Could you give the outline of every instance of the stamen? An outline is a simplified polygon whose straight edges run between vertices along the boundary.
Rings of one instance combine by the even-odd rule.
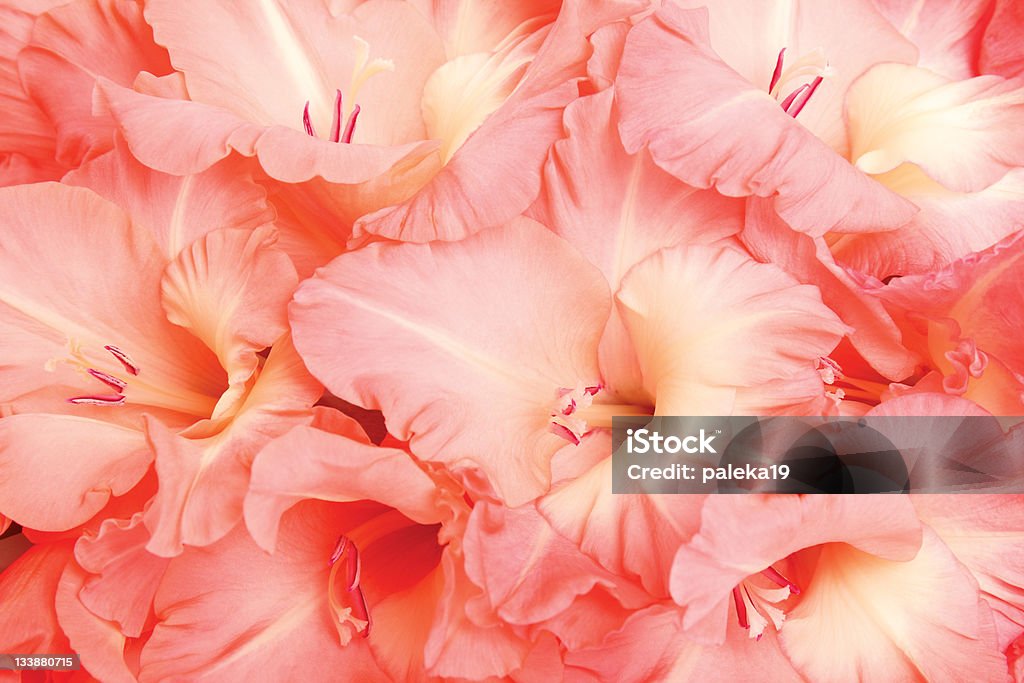
[[[780,107],[789,114],[789,108],[796,98],[802,93],[810,87],[808,84],[804,84],[795,90],[782,101]]]
[[[760,573],[781,587],[789,588],[790,592],[795,595],[800,595],[800,591],[799,587],[776,570],[770,566]]]
[[[307,101],[304,108],[302,118],[305,131],[310,137],[317,137],[311,120],[309,112],[310,102]]]
[[[346,550],[349,543],[348,537],[341,535],[338,540],[337,544],[328,562],[328,567],[332,567]]]
[[[779,53],[777,58],[777,62],[772,75],[769,87],[769,92],[773,91],[782,74],[784,57],[787,48],[782,48]]]
[[[343,102],[342,94],[340,90],[336,90],[336,97],[334,105],[334,110],[330,138],[331,142],[339,142],[341,133],[342,112]]]
[[[741,627],[748,630],[750,626],[747,616],[747,611],[746,606],[740,591],[740,587],[738,586],[733,588],[732,594],[737,613],[738,622]]]
[[[123,395],[119,396],[85,396],[75,397],[67,399],[67,402],[74,404],[81,405],[114,406],[125,404],[125,398]]]
[[[356,104],[348,118],[345,129],[340,141],[347,144],[351,143],[357,119],[361,110],[360,106]]]
[[[90,368],[87,371],[90,375],[107,385],[119,393],[123,393],[127,385],[127,383],[116,377],[96,369]]]
[[[343,626],[347,623],[354,627],[359,635],[364,638],[370,636],[371,620],[365,597],[359,585],[361,570],[361,564],[357,547],[345,535],[341,535],[327,565],[332,567],[329,578],[328,600],[336,616],[336,625],[343,644],[347,644],[352,632],[343,630]],[[345,591],[347,598],[342,605],[335,595],[334,587],[337,572],[344,567]]]
[[[809,86],[805,86],[801,89],[804,93],[798,100],[793,103],[791,108],[786,110],[793,118],[796,118],[809,101],[823,80],[823,76],[817,76]]]
[[[127,353],[115,346],[111,345],[105,345],[104,348],[106,350],[118,360],[131,375],[136,376],[140,374],[140,368]]]
[[[579,445],[581,441],[580,437],[569,428],[561,424],[554,422],[552,422],[549,427],[550,432],[565,439],[574,445]]]

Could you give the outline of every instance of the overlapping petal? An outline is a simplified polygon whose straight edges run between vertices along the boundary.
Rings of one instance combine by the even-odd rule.
[[[597,270],[580,258],[567,243],[526,219],[453,244],[407,245],[375,245],[341,256],[300,287],[289,310],[296,345],[312,372],[337,396],[367,408],[383,410],[391,433],[407,441],[420,457],[483,470],[503,499],[514,506],[539,495],[550,485],[549,459],[564,442],[548,431],[552,405],[560,388],[574,388],[579,381],[597,383],[596,345],[610,308],[607,286]],[[443,306],[424,306],[424,300],[443,301]],[[474,287],[463,286],[470,273]]]

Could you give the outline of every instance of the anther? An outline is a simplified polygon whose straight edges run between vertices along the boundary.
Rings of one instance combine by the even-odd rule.
[[[120,362],[128,373],[134,376],[138,375],[140,371],[139,367],[127,353],[115,346],[111,345],[105,345],[104,348]]]
[[[336,98],[334,104],[334,108],[330,139],[333,142],[339,142],[341,134],[341,128],[343,101],[341,90],[336,90]]]
[[[768,91],[772,92],[777,84],[782,74],[784,57],[787,48],[782,48],[778,55],[777,60],[771,79]]]
[[[305,131],[310,137],[317,137],[310,117],[309,110],[310,103],[307,101],[304,107],[302,119]]]
[[[787,587],[793,595],[800,595],[800,590],[798,586],[780,573],[772,567],[770,566],[760,573],[781,587]]]
[[[125,398],[122,394],[118,396],[84,396],[69,398],[66,402],[79,405],[115,406],[125,404]]]
[[[87,370],[90,375],[107,385],[119,393],[123,393],[127,385],[127,383],[116,377],[96,369],[91,368]]]

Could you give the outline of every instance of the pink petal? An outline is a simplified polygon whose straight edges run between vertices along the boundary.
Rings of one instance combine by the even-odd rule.
[[[369,44],[370,58],[391,59],[395,70],[371,76],[350,106],[359,103],[364,110],[355,142],[379,145],[398,145],[424,139],[419,108],[419,95],[428,76],[443,60],[442,46],[428,21],[405,3],[370,2],[362,4],[350,14],[333,14],[325,4],[306,0],[280,5],[276,3],[256,3],[240,8],[228,1],[216,0],[200,9],[184,10],[175,2],[160,0],[146,4],[146,20],[153,26],[156,42],[167,47],[175,67],[184,73],[188,91],[192,100],[224,109],[261,126],[282,125],[300,132],[303,104],[309,100],[314,128],[325,133],[330,129],[336,89],[348,87],[357,66],[357,37]]]
[[[375,245],[341,256],[300,287],[289,310],[297,346],[306,363],[335,395],[362,407],[383,410],[390,434],[411,442],[413,452],[423,458],[482,468],[504,499],[514,505],[538,496],[549,485],[548,459],[564,442],[547,431],[556,390],[596,379],[596,343],[608,313],[607,288],[599,273],[561,240],[533,222],[520,221],[507,228],[488,230],[461,242],[424,245]]]
[[[116,624],[119,632],[130,637],[139,637],[153,617],[152,601],[169,560],[149,553],[144,549],[151,536],[142,523],[143,513],[136,513],[129,519],[107,519],[102,522],[96,535],[82,535],[75,547],[75,558],[85,573],[75,591],[76,595],[82,606],[98,617]]]
[[[136,225],[118,208],[88,190],[49,183],[4,189],[1,201],[6,208],[0,254],[0,324],[5,340],[6,362],[0,369],[0,397],[17,408],[21,397],[45,388],[51,392],[45,412],[57,412],[115,421],[136,428],[140,427],[138,409],[147,405],[158,414],[208,415],[224,387],[224,376],[214,356],[197,339],[167,321],[159,304],[159,280],[165,264],[149,231]],[[142,370],[142,381],[131,383],[124,393],[130,408],[122,415],[116,410],[69,405],[65,399],[110,391],[108,387],[81,371],[91,367],[128,375],[105,347],[111,345],[127,353]]]
[[[337,540],[337,512],[327,504],[306,504],[285,516],[278,550],[272,556],[256,546],[243,528],[237,528],[210,549],[188,549],[170,564],[156,596],[155,609],[160,618],[142,653],[140,680],[162,680],[178,677],[194,681],[285,679],[296,676],[304,680],[329,680],[341,672],[356,679],[377,680],[382,676],[364,639],[357,638],[340,648],[327,595],[329,569],[326,563]]]
[[[376,447],[344,435],[307,427],[297,427],[266,446],[253,462],[251,483],[244,504],[246,525],[259,546],[273,552],[278,538],[278,525],[284,512],[305,498],[344,502],[366,499],[374,500],[394,508],[421,524],[440,523],[442,513],[438,506],[436,485],[415,463],[409,454],[396,449]],[[354,421],[339,414],[338,419],[348,423],[348,430],[361,431]],[[303,453],[303,458],[297,460],[294,453]]]
[[[976,75],[975,63],[989,17],[986,16],[991,3],[986,0],[961,0],[957,2],[917,2],[913,0],[873,0],[874,4],[890,23],[918,48],[920,52],[917,64],[951,78],[962,79]]]
[[[256,354],[276,341],[287,329],[286,305],[298,283],[297,274],[288,256],[274,246],[277,238],[273,227],[265,226],[253,231],[227,227],[209,233],[182,250],[166,269],[161,286],[163,307],[170,321],[188,330],[216,354],[222,368],[227,372],[229,386],[211,416],[218,418],[245,394],[246,384],[256,371],[259,360]]]
[[[55,598],[55,608],[61,628],[67,636],[71,649],[67,652],[74,652],[80,655],[82,665],[91,674],[101,680],[117,683],[130,683],[138,679],[127,663],[125,651],[126,639],[116,624],[98,617],[79,601],[79,593],[88,577],[87,573],[73,562],[69,562],[60,579]]]
[[[822,302],[817,288],[800,284],[774,265],[757,263],[738,251],[726,247],[678,246],[658,252],[633,268],[623,281],[616,299],[637,351],[646,391],[655,399],[656,415],[731,414],[738,392],[744,401],[758,401],[766,382],[796,380],[813,372],[814,360],[831,352],[847,329]],[[682,300],[669,292],[691,292]],[[804,400],[814,400],[817,389]]]
[[[265,365],[234,414],[221,421],[211,420],[198,423],[182,434],[174,434],[156,420],[147,417],[147,437],[156,455],[155,465],[160,484],[159,491],[145,514],[145,523],[152,535],[147,551],[164,557],[172,557],[180,553],[184,544],[200,546],[209,545],[224,536],[242,519],[244,497],[249,485],[250,466],[257,453],[268,443],[294,426],[307,423],[312,419],[311,406],[323,389],[308,374],[285,336],[274,346]]]
[[[467,525],[464,546],[467,577],[485,590],[487,603],[502,620],[514,624],[533,624],[555,617],[572,606],[575,599],[600,586],[626,598],[632,590],[634,599],[642,599],[642,592],[605,570],[581,552],[575,544],[555,531],[532,505],[512,510],[481,501],[475,505]]]
[[[603,567],[617,576],[638,578],[647,591],[658,598],[668,594],[667,579],[675,553],[698,529],[703,496],[654,496],[614,494],[610,493],[611,469],[611,452],[610,433],[605,429],[587,436],[579,449],[562,449],[557,458],[569,458],[575,461],[586,458],[595,461],[580,474],[557,486],[539,501],[538,508],[554,529],[576,544]]]
[[[964,377],[959,390],[967,399],[974,399],[995,412],[1003,412],[999,406],[1011,406],[1007,398],[1019,402],[1021,378],[1024,374],[1024,348],[1016,331],[1024,325],[1019,308],[1021,256],[1024,252],[1024,243],[1018,235],[1006,239],[989,249],[965,258],[929,275],[909,276],[894,281],[880,293],[894,312],[907,319],[908,328],[922,319],[936,323],[926,328],[924,337],[919,340],[933,365],[945,375],[953,375],[956,369],[951,355],[962,341],[986,355],[989,361],[980,374],[975,371],[973,378]],[[953,328],[944,336],[943,329],[951,323]]]
[[[977,192],[995,183],[1010,170],[1024,165],[1024,140],[1016,133],[1020,118],[1024,112],[1024,82],[992,76],[984,76],[962,81],[954,81],[923,68],[897,64],[884,64],[872,68],[854,83],[847,94],[846,111],[850,140],[850,160],[864,172],[875,175],[891,171],[904,163],[916,164],[929,176],[948,189],[960,192]]]
[[[1007,662],[998,650],[990,609],[979,598],[976,584],[934,533],[926,527],[920,551],[915,557],[896,562],[871,555],[845,544],[831,544],[822,549],[811,582],[790,614],[780,635],[785,652],[804,676],[817,681],[844,681],[855,678],[895,680],[969,677],[978,680],[1005,680]]]
[[[0,9],[0,23],[5,28],[0,34],[0,108],[4,113],[0,126],[0,150],[7,155],[0,184],[7,185],[59,179],[66,168],[56,162],[55,131],[51,122],[35,102],[25,91],[18,73],[16,59],[19,52],[29,43],[36,16],[50,9],[51,5],[60,4],[60,0],[26,3],[20,7],[6,6]]]
[[[683,632],[679,611],[671,607],[657,605],[634,613],[621,628],[609,634],[601,644],[569,653],[566,659],[570,671],[588,673],[601,680],[631,683],[666,680],[745,680],[756,670],[757,680],[769,683],[788,683],[798,679],[799,675],[788,661],[772,634],[757,643],[735,624],[731,625],[729,637],[723,645],[716,646],[696,643]]]
[[[65,176],[61,182],[71,185],[87,187],[125,209],[136,222],[150,229],[168,260],[175,258],[182,249],[213,230],[226,227],[251,230],[274,220],[274,212],[267,202],[266,191],[253,181],[251,171],[237,159],[226,160],[213,166],[204,172],[186,176],[172,176],[153,171],[132,157],[122,139],[117,139],[114,150],[90,161]]]
[[[53,606],[59,580],[64,569],[71,557],[72,542],[60,542],[32,547],[0,575],[0,599],[5,607],[0,613],[0,649],[6,653],[47,654],[71,652],[67,637],[62,632]]]
[[[513,630],[501,623],[481,625],[470,620],[466,613],[467,602],[479,594],[479,590],[465,578],[464,572],[450,552],[441,557],[445,581],[444,589],[437,601],[437,615],[424,649],[424,657],[427,672],[434,676],[477,679],[493,676],[506,676],[521,667],[530,650],[530,641],[516,635]]]
[[[124,428],[102,421],[63,415],[19,414],[0,419],[0,498],[3,512],[19,523],[35,529],[57,531],[68,529],[86,521],[105,506],[111,497],[127,493],[143,476],[153,460],[142,433],[136,429]]]
[[[548,149],[561,132],[561,110],[579,93],[574,80],[581,75],[590,49],[585,39],[586,10],[574,2],[564,4],[558,18],[519,82],[505,82],[498,99],[502,103],[468,137],[452,156],[449,149],[443,153],[445,165],[427,185],[410,199],[395,207],[386,208],[357,221],[353,236],[358,239],[370,234],[407,241],[424,242],[437,239],[454,240],[474,233],[483,227],[504,224],[523,212],[536,196],[540,182],[540,171]],[[490,96],[481,101],[469,101],[461,108],[470,111],[495,104]],[[459,95],[466,89],[449,85]],[[452,116],[464,116],[465,112],[456,109]],[[493,188],[500,184],[504,190],[494,194]],[[542,36],[530,36],[529,41]]]
[[[823,301],[850,327],[849,338],[855,348],[878,372],[892,379],[902,379],[912,374],[918,359],[902,343],[900,331],[877,297],[859,285],[858,281],[836,263],[822,240],[795,232],[779,218],[766,200],[751,200],[748,204],[747,219],[742,238],[755,257],[778,265],[803,283],[816,285],[820,289]],[[889,233],[864,234],[864,239],[873,239]]]
[[[922,495],[911,498],[923,521],[931,527],[953,553],[957,560],[966,566],[979,584],[983,599],[994,609],[1001,650],[1024,631],[1024,544],[1020,532],[1024,510],[1024,501],[1021,496],[985,495],[954,496],[950,495]]]
[[[742,203],[711,191],[700,191],[687,186],[658,168],[645,150],[631,156],[623,150],[615,125],[619,114],[614,107],[611,90],[575,102],[566,109],[565,126],[568,137],[556,143],[544,171],[545,186],[534,212],[540,221],[565,238],[602,271],[614,292],[628,269],[661,248],[683,243],[706,245],[740,231],[742,224]],[[611,390],[626,396],[637,396],[641,381],[632,346],[617,310],[610,319],[602,339],[600,351],[602,374]]]
[[[92,2],[75,2],[53,9],[37,21],[29,45],[18,57],[19,71],[28,93],[40,106],[55,125],[57,133],[57,159],[74,168],[84,160],[110,149],[112,145],[113,122],[104,116],[93,117],[92,92],[98,78],[104,78],[125,86],[131,85],[140,71],[162,76],[172,70],[165,51],[153,43],[151,29],[143,20],[141,7],[136,3],[122,3],[111,0]]]
[[[134,156],[151,168],[170,174],[184,175],[203,171],[235,151],[247,156],[256,156],[268,174],[284,182],[303,182],[318,176],[335,183],[358,185],[390,172],[406,172],[424,161],[437,148],[433,142],[418,142],[392,147],[380,147],[360,144],[344,145],[311,138],[303,133],[280,126],[262,127],[248,122],[226,110],[198,103],[147,96],[102,80],[98,87],[99,97],[111,110]],[[151,135],[152,130],[172,130],[172,135]]]
[[[841,263],[881,279],[896,275],[920,274],[939,269],[974,252],[985,250],[1012,234],[1024,220],[1024,169],[1015,168],[987,188],[973,193],[956,193],[944,189],[913,165],[906,164],[881,177],[922,209],[910,222],[894,231],[843,236],[832,243],[832,251]]]
[[[887,560],[904,562],[914,557],[920,544],[920,524],[909,500],[896,496],[710,496],[705,504],[699,533],[677,552],[671,572],[671,592],[674,600],[686,608],[684,624],[689,629],[714,613],[724,615],[728,608],[726,599],[732,589],[749,576],[756,574],[799,550],[829,543],[842,543]],[[714,635],[721,642],[721,631]]]
[[[623,112],[619,128],[627,151],[633,153],[647,144],[655,163],[682,181],[699,188],[715,187],[725,195],[774,197],[776,211],[798,231],[819,235],[827,231],[856,232],[877,229],[878,225],[899,226],[915,213],[912,205],[860,173],[786,112],[764,91],[730,69],[710,47],[706,11],[687,11],[668,5],[636,26],[628,38],[616,88]],[[751,130],[750,121],[759,122]]]
[[[1020,38],[1024,28],[1024,10],[1015,0],[996,0],[993,16],[986,29],[979,54],[979,70],[983,73],[992,73],[1008,77],[1018,77],[1024,75],[1024,50],[1022,50]]]
[[[839,4],[762,2],[753,5],[745,0],[723,0],[710,4],[697,0],[682,0],[676,5],[691,10],[708,6],[708,43],[724,63],[760,90],[768,91],[780,51],[786,49],[776,100],[780,101],[804,83],[809,84],[814,76],[812,69],[788,78],[785,72],[801,63],[828,64],[824,82],[816,90],[812,100],[799,112],[799,122],[838,153],[843,154],[847,146],[842,118],[844,98],[851,82],[874,64],[888,62],[913,64],[917,61],[918,50],[894,28],[869,0],[850,0]]]

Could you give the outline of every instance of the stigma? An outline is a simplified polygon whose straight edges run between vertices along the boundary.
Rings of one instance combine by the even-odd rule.
[[[787,599],[792,595],[799,595],[801,591],[798,586],[775,569],[770,566],[758,575],[749,577],[731,590],[739,625],[748,631],[750,638],[760,641],[770,622],[777,632],[782,628],[786,615],[784,610],[775,605]],[[766,586],[753,580],[758,576],[766,578],[777,587]]]

